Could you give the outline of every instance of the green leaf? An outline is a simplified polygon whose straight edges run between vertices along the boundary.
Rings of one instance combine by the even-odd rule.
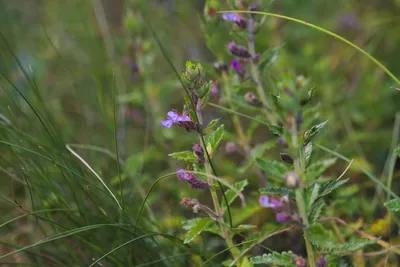
[[[262,157],[266,151],[274,147],[276,143],[275,140],[273,140],[260,144],[256,145],[251,151],[251,157],[254,159]]]
[[[349,179],[347,178],[348,179],[333,180],[335,181],[328,182],[322,185],[321,186],[319,192],[319,197],[325,196],[326,195],[330,193],[337,188],[342,185],[346,183]]]
[[[384,204],[385,208],[386,206],[388,210],[392,212],[396,212],[400,211],[400,199],[398,198],[399,199],[394,199],[389,201],[385,203]]]
[[[219,118],[212,120],[204,131],[203,131],[205,135],[207,135],[211,133],[212,132],[219,121]]]
[[[225,131],[224,129],[224,125],[222,125],[219,127],[208,136],[207,141],[207,150],[211,157],[217,148],[224,135]]]
[[[316,179],[327,169],[331,166],[334,165],[337,159],[336,158],[332,158],[330,159],[323,160],[312,164],[306,169],[306,175],[308,180],[312,180]]]
[[[240,267],[252,267],[254,266],[250,260],[246,257],[247,258],[242,259],[240,265]]]
[[[260,57],[259,63],[259,67],[258,67],[260,72],[267,68],[277,60],[279,56],[279,53],[280,47],[277,48],[267,49],[268,50],[264,51]]]
[[[309,103],[314,95],[315,91],[315,87],[311,88],[308,92],[308,95],[306,99],[301,100],[300,105],[304,107],[305,106]]]
[[[237,233],[239,233],[247,231],[258,228],[254,225],[244,224],[242,224],[240,225],[239,226],[234,228],[230,228],[229,231],[236,234]]]
[[[307,165],[311,157],[312,151],[312,142],[309,142],[308,144],[304,146],[304,151],[305,161]]]
[[[279,136],[283,134],[283,132],[284,128],[280,126],[271,124],[268,124],[268,127],[269,129],[272,133],[273,134],[277,136]]]
[[[311,129],[307,130],[304,134],[303,139],[304,137],[303,142],[304,144],[308,144],[315,135],[325,126],[328,121],[325,121],[317,125],[312,126]]]
[[[193,220],[190,221],[192,222],[188,225],[184,226],[185,229],[188,230],[188,231],[185,236],[184,243],[186,244],[190,242],[198,235],[208,227],[213,221],[212,219],[207,217],[208,218],[200,218]]]
[[[296,266],[295,261],[294,262],[295,255],[290,251],[286,252],[279,253],[275,252],[268,254],[263,254],[262,256],[258,256],[250,258],[251,262],[254,264],[269,264],[281,266]]]
[[[278,195],[282,196],[284,195],[288,195],[290,198],[295,199],[295,195],[293,190],[287,188],[281,187],[269,187],[267,188],[263,188],[259,189],[260,194],[263,195]]]
[[[366,246],[371,244],[375,244],[377,240],[363,239],[357,239],[344,243],[339,243],[335,242],[334,234],[324,229],[320,223],[312,225],[306,230],[311,243],[316,246],[325,251],[345,252],[354,251],[361,249]]]
[[[248,184],[248,180],[246,178],[245,180],[238,182],[232,185],[236,190],[236,193],[234,190],[230,189],[224,192],[228,203],[229,205],[237,198],[238,194],[238,192],[242,192],[244,189]],[[226,204],[224,200],[221,203],[221,207],[224,209],[226,209]]]
[[[322,210],[326,204],[325,203],[322,199],[321,199],[317,201],[312,207],[309,214],[309,220],[310,224],[312,224],[316,223],[322,211]]]
[[[167,156],[169,156],[175,159],[184,161],[189,162],[193,162],[193,163],[197,162],[197,158],[192,151],[181,151],[183,152],[178,152],[172,153]]]
[[[284,178],[284,174],[290,169],[283,163],[278,161],[272,160],[265,160],[258,158],[256,160],[257,165],[262,169],[268,174],[275,177],[275,178],[279,178],[283,179]]]
[[[308,203],[307,208],[310,210],[315,201],[317,200],[320,195],[320,186],[319,184],[315,182],[310,187],[306,189],[305,194],[307,201],[306,203]]]

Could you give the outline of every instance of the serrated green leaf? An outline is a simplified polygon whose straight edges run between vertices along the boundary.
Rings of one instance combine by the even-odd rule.
[[[269,187],[267,188],[263,188],[259,189],[260,194],[263,195],[278,195],[282,196],[284,195],[288,195],[290,198],[295,199],[295,194],[293,190],[287,188],[281,187]]]
[[[238,192],[242,192],[244,189],[248,184],[248,180],[246,179],[231,185],[236,189],[236,193],[234,190],[230,189],[225,192],[225,194],[227,201],[229,205],[237,198],[238,194]],[[221,207],[224,209],[226,209],[226,203],[224,199],[221,203]]]
[[[312,224],[316,223],[322,211],[322,210],[326,204],[325,203],[322,199],[320,199],[313,205],[309,213],[309,220],[310,224]]]
[[[219,127],[208,136],[207,141],[207,150],[211,157],[212,154],[213,155],[217,148],[224,135],[225,131],[224,129],[224,125],[222,125]]]
[[[344,243],[339,243],[335,242],[334,234],[326,230],[319,224],[314,224],[309,227],[306,231],[310,241],[312,244],[318,247],[322,250],[327,251],[343,252],[356,251],[368,245],[376,243],[377,240],[364,239],[360,239],[352,240],[348,242]]]
[[[316,179],[327,169],[331,166],[334,165],[337,159],[335,158],[330,158],[332,159],[328,159],[320,161],[319,161],[308,166],[306,170],[306,176],[308,180],[312,180]]]
[[[208,125],[206,129],[203,130],[205,131],[203,131],[205,135],[207,135],[211,133],[214,129],[215,127],[218,123],[219,122],[219,118],[212,120]]]
[[[385,208],[386,206],[388,210],[392,212],[399,212],[400,210],[400,199],[398,198],[399,199],[394,199],[389,201],[385,203],[384,204]]]
[[[169,156],[175,159],[193,163],[197,162],[197,158],[192,151],[181,151],[183,152],[178,152],[172,153],[167,156]]]
[[[319,197],[325,196],[326,195],[330,193],[334,190],[338,188],[340,186],[346,183],[349,179],[347,178],[348,179],[333,180],[335,181],[328,182],[322,185],[321,185],[319,193]]]
[[[269,129],[272,133],[273,134],[277,136],[279,136],[283,134],[283,132],[284,128],[280,126],[271,124],[269,124],[268,127]]]
[[[275,178],[279,178],[283,179],[284,178],[284,174],[290,169],[283,163],[278,161],[272,160],[264,160],[259,158],[255,158],[257,159],[255,160],[258,166],[262,169],[268,174],[275,177]]]
[[[325,121],[317,125],[312,126],[311,129],[307,130],[304,134],[303,139],[304,137],[303,142],[304,144],[308,144],[315,135],[325,126],[328,121]]]
[[[187,229],[188,231],[185,236],[184,243],[186,244],[190,242],[198,235],[208,227],[213,221],[211,218],[200,218],[197,220],[192,222],[189,229],[187,226]]]
[[[309,187],[311,188],[307,188],[305,195],[306,195],[307,203],[307,207],[309,211],[316,200],[317,200],[320,195],[320,186],[318,183],[314,183]]]
[[[263,254],[262,256],[258,256],[250,258],[251,262],[254,264],[271,264],[281,266],[286,266],[290,267],[292,266],[296,266],[294,258],[295,258],[295,255],[290,251],[286,252],[279,253],[275,252],[268,254]]]
[[[304,146],[304,153],[306,165],[307,165],[311,157],[312,153],[312,142],[309,142],[308,144]]]
[[[236,234],[237,233],[239,233],[247,231],[258,228],[254,225],[244,224],[242,224],[240,225],[239,226],[234,228],[230,228],[229,231]]]

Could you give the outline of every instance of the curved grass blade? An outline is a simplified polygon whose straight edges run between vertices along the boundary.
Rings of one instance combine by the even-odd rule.
[[[100,180],[100,181],[107,190],[109,192],[116,202],[121,210],[122,210],[122,208],[118,200],[107,185],[105,183],[103,180],[93,169],[85,160],[68,145],[66,145],[66,148],[77,158],[94,174],[96,178]]]
[[[299,19],[287,16],[274,13],[265,12],[259,11],[234,10],[229,10],[227,11],[218,11],[218,13],[243,13],[254,14],[265,15],[279,18],[291,21],[302,24],[317,30],[329,35],[349,45],[357,50],[369,58],[373,62],[389,76],[394,81],[400,86],[400,80],[388,69],[379,61],[369,53],[350,41],[339,35],[316,25]]]
[[[360,170],[375,183],[383,189],[392,196],[396,198],[399,198],[399,196],[397,195],[391,190],[376,178],[372,173],[355,163],[352,164]],[[347,162],[351,162],[352,161],[348,158],[338,153],[323,146],[316,144],[313,145]]]

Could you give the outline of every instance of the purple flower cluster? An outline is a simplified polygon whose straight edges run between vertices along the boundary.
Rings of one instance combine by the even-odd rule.
[[[200,144],[196,144],[194,145],[193,145],[192,149],[197,158],[197,162],[201,164],[205,162],[204,153],[204,151],[201,145]]]
[[[195,175],[196,174],[189,173],[185,170],[181,168],[178,168],[177,171],[178,172],[177,176],[180,180],[184,180],[188,182],[190,184],[191,188],[200,188],[204,189],[209,187],[209,184],[200,178]]]
[[[244,17],[237,13],[223,13],[222,16],[223,19],[228,21],[236,23],[240,28],[244,29],[246,26],[246,21]]]
[[[276,215],[276,220],[281,223],[296,223],[301,222],[300,217],[297,213],[295,207],[291,201],[290,200],[288,196],[284,196],[279,199],[279,200],[273,197],[271,197],[263,195],[259,199],[259,203],[262,207],[275,209]]]
[[[189,131],[191,130],[195,130],[196,128],[196,124],[192,119],[187,112],[183,112],[182,115],[175,111],[169,111],[167,114],[167,120],[165,120],[161,121],[162,126],[166,128],[170,128],[173,124],[175,124],[180,127],[184,128]]]

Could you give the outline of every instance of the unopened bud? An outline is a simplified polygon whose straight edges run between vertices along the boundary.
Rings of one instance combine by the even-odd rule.
[[[325,267],[327,263],[327,261],[325,257],[321,256],[317,261],[317,267]]]
[[[301,256],[297,256],[295,259],[296,265],[296,267],[306,267],[307,265],[307,261],[302,257]]]
[[[299,177],[295,172],[290,171],[285,173],[285,183],[288,188],[298,188],[300,184]]]
[[[231,141],[227,142],[225,146],[225,150],[226,154],[232,154],[237,152],[237,147],[235,143]]]
[[[251,105],[259,107],[263,105],[262,103],[253,92],[247,92],[244,97],[246,102]]]
[[[286,140],[283,136],[279,136],[277,139],[277,143],[281,146],[285,148],[289,147],[288,146],[288,144]]]
[[[293,164],[294,160],[293,162],[292,156],[291,158],[287,153],[280,153],[280,156],[282,160],[290,164]]]
[[[201,64],[195,62],[187,61],[186,64],[186,68],[182,75],[181,76],[182,81],[186,87],[190,89],[195,90],[199,89],[204,83],[204,77],[205,75],[204,70]]]
[[[245,48],[241,46],[236,45],[234,42],[230,42],[228,45],[228,49],[231,54],[238,57],[249,58],[251,57],[251,55],[246,48]]]
[[[200,163],[204,163],[205,161],[204,155],[204,151],[201,145],[200,144],[196,144],[194,145],[193,145],[192,149],[195,154],[197,158],[197,162]]]
[[[226,63],[220,62],[215,62],[214,65],[214,70],[218,73],[224,72],[228,72],[228,65]]]

